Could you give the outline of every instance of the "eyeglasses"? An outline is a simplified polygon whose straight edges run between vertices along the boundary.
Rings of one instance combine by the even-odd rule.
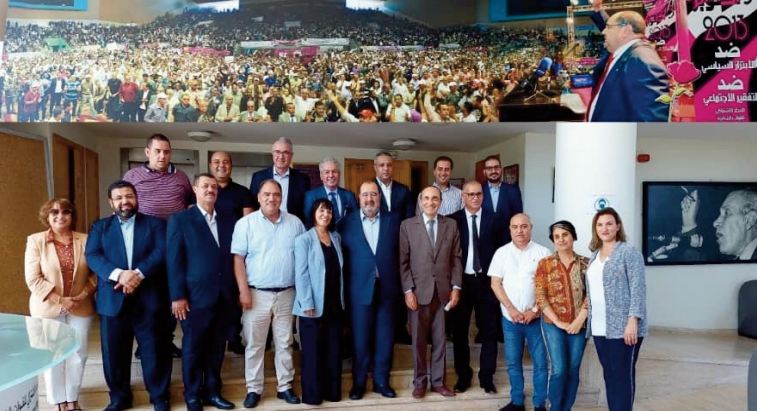
[[[284,151],[274,150],[273,153],[274,156],[280,156],[285,155],[283,156],[288,156],[292,155],[292,152],[290,151]]]
[[[467,196],[473,198],[479,198],[483,196],[483,192],[470,192],[468,193],[463,193]]]
[[[53,216],[56,216],[60,214],[65,215],[70,215],[72,214],[72,210],[70,209],[50,209],[49,214]]]

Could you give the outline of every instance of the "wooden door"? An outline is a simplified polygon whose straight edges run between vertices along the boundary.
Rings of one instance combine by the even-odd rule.
[[[366,181],[375,180],[376,176],[375,172],[373,159],[354,159],[346,158],[344,166],[344,180],[345,188],[351,191],[357,195],[361,184]],[[410,187],[412,186],[412,175],[411,177],[412,163],[410,160],[393,160],[393,179]]]
[[[352,159],[346,158],[344,168],[344,180],[345,188],[358,195],[359,193],[360,186],[363,182],[373,180],[375,179],[375,173],[372,159]]]
[[[97,153],[55,134],[53,140],[53,182],[54,196],[67,198],[74,203],[78,218],[75,230],[81,232],[86,232],[93,222],[99,218],[99,184],[98,157]]]
[[[38,221],[38,210],[48,198],[47,171],[44,141],[0,133],[0,197],[5,200],[0,208],[0,259],[0,281],[3,285],[0,289],[0,312],[28,314],[29,292],[24,279],[24,255],[27,236],[33,233],[43,231],[45,227]]]

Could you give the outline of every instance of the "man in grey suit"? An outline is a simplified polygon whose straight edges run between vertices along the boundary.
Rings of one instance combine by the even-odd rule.
[[[421,192],[421,214],[403,221],[400,228],[400,274],[411,325],[414,365],[414,383],[413,398],[422,398],[425,394],[429,378],[431,383],[431,390],[447,397],[455,396],[454,392],[447,388],[444,381],[445,375],[446,349],[444,311],[454,308],[459,300],[462,278],[460,240],[457,225],[453,219],[439,215],[438,210],[441,203],[441,192],[437,187],[429,186]],[[426,360],[426,348],[429,329],[431,333],[432,352],[430,379]]]

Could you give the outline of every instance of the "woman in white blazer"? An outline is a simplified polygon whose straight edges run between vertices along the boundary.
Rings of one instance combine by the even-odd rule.
[[[343,258],[338,233],[329,231],[333,226],[333,205],[328,199],[320,199],[315,201],[309,215],[313,228],[295,238],[295,284],[296,294],[292,313],[300,317],[299,327],[302,358],[301,373],[302,399],[305,404],[318,405],[324,399],[334,402],[341,400],[341,340],[344,317],[344,280],[342,272]]]

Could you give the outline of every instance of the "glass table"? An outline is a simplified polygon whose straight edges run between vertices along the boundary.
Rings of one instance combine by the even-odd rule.
[[[73,354],[80,347],[72,328],[66,324],[53,320],[29,317],[20,315],[0,313],[0,410],[20,411],[25,410],[37,410],[38,404],[37,376],[47,369],[60,363]]]

